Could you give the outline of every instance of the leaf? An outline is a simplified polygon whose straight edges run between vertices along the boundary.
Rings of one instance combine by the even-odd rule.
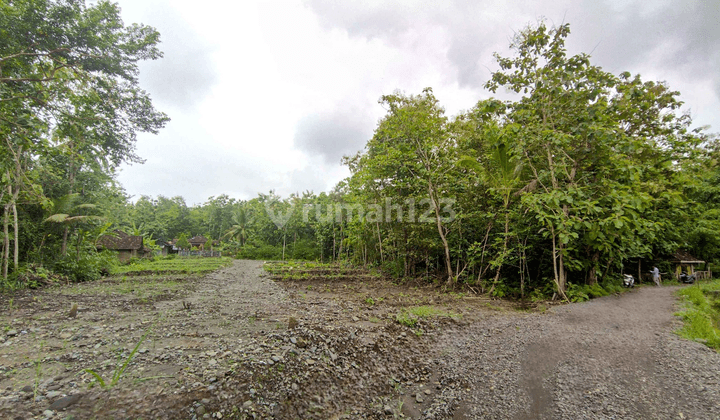
[[[102,388],[107,388],[107,386],[105,382],[101,376],[98,373],[91,369],[84,369],[84,371],[90,374],[95,377],[95,378]]]
[[[44,220],[45,222],[64,223],[69,216],[68,214],[55,214],[48,217]]]

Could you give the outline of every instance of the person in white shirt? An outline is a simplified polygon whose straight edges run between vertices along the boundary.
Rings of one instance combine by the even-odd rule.
[[[653,268],[651,271],[652,277],[653,275],[653,280],[657,286],[660,286],[661,284],[660,274],[659,269],[655,266],[653,266]]]

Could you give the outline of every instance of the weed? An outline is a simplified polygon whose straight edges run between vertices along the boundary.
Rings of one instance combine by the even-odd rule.
[[[34,402],[37,398],[39,385],[42,374],[42,356],[43,352],[44,342],[40,342],[40,350],[36,360],[34,362],[35,373],[35,377],[33,389],[33,400]]]
[[[378,318],[373,316],[372,315],[369,319],[370,322],[375,323],[379,323],[382,321]]]
[[[505,310],[501,307],[493,305],[489,303],[485,303],[484,305],[490,309],[497,311],[499,311],[501,312]]]
[[[439,316],[455,318],[461,316],[451,312],[444,312],[430,306],[416,306],[414,307],[406,308],[396,315],[396,321],[402,325],[412,328],[416,326],[419,319],[431,317],[437,317]]]
[[[375,304],[375,300],[371,297],[367,297],[364,302],[370,306],[376,305]]]
[[[109,383],[106,383],[104,379],[95,371],[91,369],[84,369],[84,371],[92,375],[98,383],[102,388],[111,388],[115,386],[119,382],[130,363],[142,344],[149,334],[152,329],[152,326],[141,338],[132,351],[125,360],[122,365],[117,366]]]

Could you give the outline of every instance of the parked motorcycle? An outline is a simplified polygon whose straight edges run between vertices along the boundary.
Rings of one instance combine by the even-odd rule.
[[[679,279],[681,283],[689,284],[693,284],[696,280],[696,276],[693,274],[694,275],[689,275],[686,273],[681,273]]]
[[[634,285],[635,281],[633,276],[629,274],[623,274],[623,286],[626,287],[630,288],[634,287]]]

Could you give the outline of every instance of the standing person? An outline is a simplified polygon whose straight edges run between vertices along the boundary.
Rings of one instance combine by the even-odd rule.
[[[653,268],[651,271],[652,277],[653,275],[653,280],[657,286],[660,286],[661,284],[660,274],[659,269],[655,266],[653,266]]]

